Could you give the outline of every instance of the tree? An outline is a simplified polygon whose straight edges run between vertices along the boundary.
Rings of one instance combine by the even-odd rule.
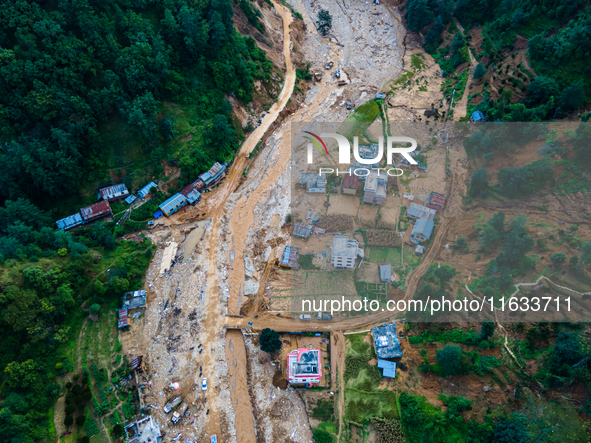
[[[561,109],[566,112],[570,112],[577,109],[581,106],[583,101],[584,95],[583,81],[579,79],[579,81],[573,84],[568,88],[564,90],[560,98],[560,103]]]
[[[581,257],[581,261],[586,264],[590,264],[591,262],[591,242],[588,242],[582,245],[583,253]]]
[[[118,423],[113,427],[113,428],[112,432],[114,437],[118,438],[124,435],[124,429],[122,425]]]
[[[480,196],[488,187],[488,173],[483,167],[475,171],[471,178],[470,189],[470,195],[473,197]]]
[[[74,419],[72,415],[67,415],[64,419],[64,425],[68,428],[74,423]]]
[[[483,63],[478,63],[474,71],[473,76],[474,79],[481,79],[486,74],[487,70]]]
[[[97,317],[100,311],[100,305],[98,304],[92,304],[89,311],[91,316],[93,317]]]
[[[442,16],[438,16],[435,21],[434,25],[430,28],[425,37],[425,46],[428,46],[434,43],[441,34],[445,26],[441,17]]]
[[[534,107],[546,102],[549,98],[553,96],[557,97],[560,91],[558,83],[552,78],[542,75],[541,76],[535,77],[529,84],[527,88],[527,94],[524,103],[527,107]]]
[[[407,10],[405,16],[407,23],[408,29],[412,31],[421,32],[425,26],[432,22],[434,17],[432,12],[429,7],[427,0],[410,0],[407,5]]]
[[[332,443],[333,441],[332,435],[328,432],[324,430],[315,428],[317,429],[313,429],[313,437],[315,442],[318,443]]]
[[[570,263],[572,267],[576,267],[578,265],[579,261],[579,259],[577,255],[573,255],[569,260],[569,264]]]
[[[320,34],[324,36],[331,30],[332,26],[332,17],[328,11],[323,9],[318,12],[317,28]]]
[[[461,370],[461,359],[462,353],[461,349],[457,346],[451,345],[447,345],[444,349],[436,351],[436,357],[438,362],[444,370],[451,374],[458,374]]]
[[[576,136],[573,145],[578,159],[587,162],[591,161],[591,125],[587,124],[580,123],[576,130]]]
[[[486,340],[488,340],[493,334],[496,328],[496,324],[493,322],[483,322],[480,334],[481,339]]]
[[[438,278],[440,282],[440,286],[443,288],[449,281],[455,275],[455,271],[451,268],[448,266],[443,265],[435,270],[434,275]]]
[[[499,422],[495,428],[494,435],[494,443],[520,443],[526,440],[527,435],[526,432],[520,424],[514,421],[510,420],[506,420]]]
[[[83,415],[78,415],[75,420],[75,422],[77,426],[81,426],[84,425],[85,421],[86,421],[86,417]]]
[[[261,346],[261,351],[272,353],[280,350],[282,345],[282,341],[281,341],[277,332],[269,328],[264,328],[259,337],[259,342]]]
[[[562,253],[556,253],[551,255],[550,259],[554,266],[558,268],[559,267],[566,261],[566,254]]]

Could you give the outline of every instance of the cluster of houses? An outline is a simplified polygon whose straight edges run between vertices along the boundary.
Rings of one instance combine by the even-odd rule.
[[[112,216],[110,202],[123,199],[130,205],[139,199],[146,200],[150,198],[153,191],[158,189],[158,185],[152,180],[137,192],[137,196],[130,194],[126,184],[117,184],[100,189],[97,196],[99,202],[83,208],[77,213],[56,221],[58,229],[67,230],[96,220],[103,217]],[[159,205],[159,210],[154,215],[156,219],[164,215],[169,216],[187,204],[194,204],[200,200],[202,191],[217,184],[224,176],[228,164],[221,164],[216,162],[210,170],[200,175],[197,180],[184,188],[178,193],[174,195]]]
[[[201,174],[196,181],[183,188],[180,192],[174,195],[159,205],[159,210],[154,215],[155,218],[159,218],[164,215],[169,216],[173,214],[183,207],[188,204],[192,205],[199,201],[201,197],[201,193],[206,189],[217,184],[224,176],[226,170],[227,164],[221,164],[216,162],[209,171]]]

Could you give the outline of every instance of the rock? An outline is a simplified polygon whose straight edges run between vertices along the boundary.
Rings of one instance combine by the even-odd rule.
[[[484,386],[483,389],[484,392],[488,392],[490,390],[490,386]]]

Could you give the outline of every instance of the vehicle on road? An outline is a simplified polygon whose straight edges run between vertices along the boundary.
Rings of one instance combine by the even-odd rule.
[[[343,86],[347,84],[348,83],[344,80],[342,80],[338,82],[337,85],[339,86]]]
[[[338,71],[335,71],[335,76],[336,78],[340,78],[340,70],[336,70]]]
[[[325,67],[325,69],[329,70],[330,69],[333,67],[334,63],[335,62],[330,61],[332,62],[327,63]]]
[[[216,443],[218,442],[217,438],[217,434],[213,434],[215,435],[211,435],[211,443]]]
[[[317,319],[320,320],[332,320],[333,316],[331,314],[327,313],[325,313],[319,312],[317,315]]]
[[[377,93],[376,95],[376,99],[384,99],[386,98],[386,94],[381,93]]]
[[[202,384],[201,385],[202,391],[206,391],[207,389],[207,378],[203,378],[202,380]]]
[[[305,321],[311,321],[312,318],[310,314],[303,314],[299,316],[300,320]]]

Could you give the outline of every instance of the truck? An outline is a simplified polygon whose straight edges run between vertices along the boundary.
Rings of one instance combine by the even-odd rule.
[[[179,396],[165,404],[164,409],[163,409],[166,414],[170,413],[172,410],[179,406],[182,402],[182,398]]]
[[[312,318],[310,314],[303,314],[299,316],[299,319],[303,321],[311,321]]]
[[[319,312],[317,315],[317,319],[320,320],[330,320],[334,317],[331,314],[327,313]]]
[[[179,422],[181,418],[181,414],[177,411],[173,412],[173,413],[171,417],[171,421],[175,424]]]
[[[347,84],[347,81],[346,80],[342,80],[338,82],[337,85],[339,86],[343,86]]]
[[[213,434],[215,435],[211,435],[211,443],[216,443],[218,442],[217,438],[217,434]]]

